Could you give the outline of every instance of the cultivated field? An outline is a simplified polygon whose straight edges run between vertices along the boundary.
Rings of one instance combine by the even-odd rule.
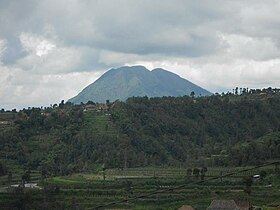
[[[40,181],[40,172],[36,171],[32,171],[31,176],[31,182],[39,184],[43,189],[28,189],[26,188],[22,191],[14,189],[5,191],[8,177],[3,175],[0,179],[1,186],[0,203],[4,210],[12,206],[19,207],[24,207],[27,209],[131,209],[177,209],[183,205],[191,205],[198,209],[206,209],[212,200],[217,199],[234,199],[249,200],[254,206],[266,209],[276,209],[280,204],[280,178],[274,173],[275,169],[273,165],[266,167],[256,169],[241,173],[237,173],[229,177],[221,177],[229,173],[233,173],[249,168],[208,168],[204,177],[187,174],[187,169],[161,168],[136,168],[123,170],[113,169],[92,173],[80,173],[69,176],[48,178],[45,182]],[[266,171],[267,175],[264,179],[255,178],[250,188],[251,192],[250,194],[244,192],[245,187],[244,178],[251,176],[260,174],[262,171]],[[22,171],[15,168],[12,184],[19,183],[21,179],[19,175]]]

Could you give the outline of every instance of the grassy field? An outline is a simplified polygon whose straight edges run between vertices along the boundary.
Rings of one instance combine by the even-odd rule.
[[[206,209],[212,200],[217,199],[247,199],[251,201],[254,206],[262,207],[264,209],[276,209],[280,204],[280,178],[273,174],[273,167],[268,167],[264,169],[269,172],[267,177],[263,180],[254,180],[252,185],[251,194],[250,196],[243,191],[245,186],[242,177],[259,173],[261,168],[246,174],[209,181],[206,179],[213,178],[214,174],[220,175],[220,171],[226,173],[240,170],[243,168],[209,168],[207,172],[203,183],[197,183],[202,180],[193,176],[186,176],[186,169],[156,168],[151,167],[149,168],[138,168],[123,170],[114,169],[106,170],[106,178],[104,181],[102,172],[98,173],[80,173],[69,176],[50,178],[40,185],[45,189],[39,190],[31,190],[26,189],[22,192],[18,193],[12,192],[0,193],[0,206],[11,205],[24,205],[28,209],[42,209],[42,205],[45,209],[129,209],[141,209],[145,210],[154,209],[178,209],[180,206],[188,204],[198,209]],[[40,175],[38,171],[32,171],[32,182],[40,182]],[[112,202],[122,201],[126,198],[131,200],[100,208],[96,208]],[[0,179],[2,186],[7,185],[7,177],[3,175]],[[13,183],[19,182],[21,177],[15,176]],[[171,189],[181,185],[186,185],[178,189]],[[148,196],[143,196],[152,192],[162,192],[160,193],[153,193]]]

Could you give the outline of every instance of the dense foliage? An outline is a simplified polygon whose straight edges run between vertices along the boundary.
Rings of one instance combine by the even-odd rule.
[[[128,135],[130,141],[130,145],[138,152],[138,156],[145,153],[144,159],[148,161],[152,159],[157,164],[167,163],[172,164],[180,162],[189,165],[233,165],[238,166],[252,164],[258,164],[269,159],[279,158],[280,152],[280,99],[279,94],[262,96],[258,95],[245,94],[241,96],[234,95],[203,97],[194,99],[189,97],[169,97],[157,98],[137,97],[128,99],[126,103],[119,103],[113,114],[114,121],[124,134]]]
[[[280,158],[280,98],[279,93],[261,95],[257,93],[239,95],[228,94],[223,96],[218,95],[207,97],[169,97],[157,98],[137,97],[130,98],[125,102],[117,102],[109,104],[109,110],[84,111],[86,105],[74,105],[62,102],[49,108],[32,108],[10,112],[0,111],[0,121],[8,119],[13,122],[6,126],[0,126],[0,161],[1,175],[8,172],[5,162],[12,159],[25,168],[38,169],[42,170],[42,177],[59,174],[63,175],[78,171],[99,170],[106,168],[117,168],[153,165],[164,165],[193,167],[214,166],[235,166],[254,165],[270,160]]]

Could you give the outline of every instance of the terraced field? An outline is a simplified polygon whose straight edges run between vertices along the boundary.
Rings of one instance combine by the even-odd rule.
[[[176,209],[185,204],[191,205],[198,209],[205,209],[213,199],[248,199],[256,206],[262,207],[266,209],[275,209],[280,205],[280,201],[279,197],[280,193],[280,178],[271,173],[263,180],[256,180],[253,182],[251,195],[244,193],[244,183],[242,178],[235,176],[209,181],[206,180],[212,176],[206,176],[204,182],[193,176],[188,176],[184,175],[185,169],[140,168],[139,169],[115,170],[111,169],[106,171],[106,180],[103,180],[101,173],[83,173],[62,177],[54,177],[40,183],[44,190],[36,190],[26,189],[22,192],[16,194],[12,192],[8,193],[1,193],[0,204],[7,204],[15,205],[20,202],[28,209],[42,209],[42,205],[45,209],[137,209]],[[37,171],[32,171],[32,180],[38,181],[39,175]],[[4,183],[7,177],[1,177],[2,183]],[[208,169],[208,174],[213,173],[212,169]],[[184,184],[184,187],[176,189],[175,188]],[[273,171],[273,167],[265,169]],[[260,172],[256,170],[252,172],[254,174]],[[18,177],[13,181],[17,182],[20,178]],[[230,169],[224,168],[224,172]]]
[[[10,171],[12,174],[12,178],[10,181],[10,183],[8,183],[8,174],[3,176],[0,176],[0,187],[4,187],[10,185],[8,184],[13,185],[20,184],[22,180],[22,176],[25,172],[25,170],[18,165],[15,161],[11,160],[6,160],[0,159],[0,161],[4,162],[9,166],[8,171]],[[41,180],[41,175],[40,171],[36,170],[31,170],[31,182],[34,183],[39,183]]]

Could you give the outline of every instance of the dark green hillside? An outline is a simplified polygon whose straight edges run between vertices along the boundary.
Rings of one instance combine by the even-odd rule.
[[[189,97],[169,97],[157,98],[137,97],[128,99],[126,103],[118,103],[113,112],[113,119],[123,133],[127,134],[134,149],[140,153],[144,152],[146,156],[152,158],[154,162],[159,164],[164,163],[174,164],[174,162],[183,162],[187,164],[204,165],[239,165],[257,164],[273,158],[279,158],[280,150],[280,141],[279,137],[280,121],[280,99],[279,94],[267,96],[246,94],[240,96],[231,95],[223,96],[215,96],[193,99]]]
[[[187,96],[181,97],[166,97],[158,98],[138,97],[129,98],[126,102],[118,102],[105,105],[101,104],[89,105],[74,105],[62,102],[57,106],[44,109],[36,108],[22,110],[8,119],[4,112],[5,118],[10,124],[0,126],[0,158],[2,174],[30,169],[47,173],[43,176],[64,175],[79,171],[101,170],[103,165],[107,168],[117,168],[161,165],[194,167],[211,166],[239,166],[254,165],[280,158],[280,99],[279,92],[254,93],[248,93],[241,95],[230,95],[193,98]],[[21,168],[16,170],[12,168]]]

